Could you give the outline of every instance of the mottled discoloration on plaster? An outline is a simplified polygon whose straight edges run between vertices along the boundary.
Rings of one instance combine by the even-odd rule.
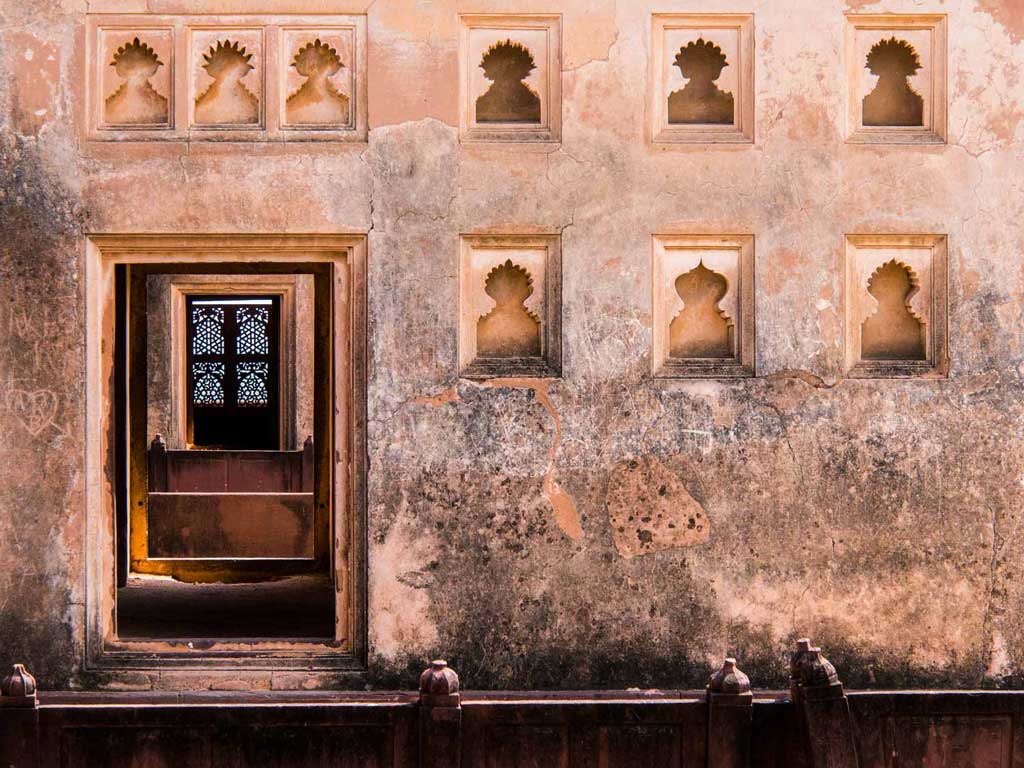
[[[657,551],[694,545],[707,540],[711,533],[711,525],[702,506],[689,492],[680,479],[655,457],[647,457],[643,460],[628,459],[613,468],[608,491],[608,512],[613,540],[618,551],[623,557],[632,557]]]
[[[1024,41],[1024,0],[979,0],[978,6],[982,11],[991,15],[997,22],[1003,26],[1007,33],[1016,44]]]
[[[87,684],[181,687],[188,675],[84,676],[79,668],[84,632],[82,239],[85,232],[368,231],[370,673],[358,685],[406,685],[428,656],[443,653],[471,687],[703,685],[708,660],[733,651],[758,687],[785,684],[785,650],[792,638],[809,634],[824,646],[850,685],[983,685],[1024,683],[1024,557],[1020,537],[1024,468],[1024,231],[1021,50],[1010,2],[923,0],[913,11],[950,14],[949,146],[867,147],[844,144],[843,12],[907,12],[906,4],[770,1],[756,6],[756,142],[751,146],[654,152],[645,143],[646,42],[652,12],[693,12],[692,3],[532,2],[516,11],[563,13],[563,143],[547,152],[459,145],[457,131],[457,4],[377,1],[368,8],[370,131],[368,145],[90,144],[80,141],[82,4],[47,2],[4,6],[5,36],[28,36],[61,55],[55,81],[24,67],[24,46],[4,44],[0,58],[0,129],[3,150],[0,351],[0,663],[23,658],[47,687]],[[542,385],[486,386],[456,382],[459,234],[489,231],[559,232],[563,257],[563,378]],[[949,234],[951,376],[931,381],[843,381],[841,328],[843,235],[850,232]],[[757,379],[721,383],[651,380],[650,234],[670,231],[755,234],[757,254]],[[628,460],[662,465],[699,503],[713,524],[707,539],[624,558],[614,541],[608,494]],[[268,674],[211,678],[212,686],[352,685],[331,675]],[[20,118],[26,98],[50,105],[38,121]],[[161,10],[201,12],[212,5],[162,2]],[[509,12],[510,5],[484,0],[473,12]],[[738,10],[728,3],[709,0],[707,12]],[[105,0],[103,10],[133,9]]]

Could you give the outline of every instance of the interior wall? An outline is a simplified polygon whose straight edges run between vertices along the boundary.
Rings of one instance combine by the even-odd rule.
[[[1024,245],[1024,29],[1016,0],[766,0],[708,0],[699,10],[755,13],[755,143],[652,150],[645,117],[651,13],[695,10],[693,2],[589,0],[434,2],[356,0],[346,10],[367,13],[370,94],[368,143],[92,142],[83,137],[85,11],[140,11],[149,6],[119,0],[0,3],[0,329],[0,664],[24,660],[45,686],[238,686],[237,674],[99,673],[83,669],[85,633],[84,238],[89,232],[368,232],[369,313],[369,672],[360,678],[272,670],[242,681],[245,686],[405,685],[425,659],[442,653],[473,688],[702,685],[713,660],[734,652],[757,686],[782,686],[791,638],[809,634],[824,645],[849,686],[962,686],[1018,684],[1024,665],[1022,553]],[[561,234],[563,378],[473,383],[457,379],[459,235],[489,230]],[[844,380],[843,257],[846,233],[948,234],[950,369],[945,380]],[[664,232],[750,234],[755,236],[756,377],[728,382],[652,379],[651,235]],[[551,151],[459,144],[458,11],[503,13],[527,10],[562,14],[562,139]],[[845,12],[948,13],[949,140],[935,146],[866,146],[846,143]],[[321,11],[321,2],[169,2],[160,11]],[[703,515],[707,536],[656,537],[647,511],[679,526]],[[615,542],[630,524],[659,545],[642,555]]]

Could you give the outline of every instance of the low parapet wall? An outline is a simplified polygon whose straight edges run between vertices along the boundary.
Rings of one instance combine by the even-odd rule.
[[[520,768],[524,766],[610,768],[1010,768],[1024,764],[1023,692],[969,691],[912,691],[844,692],[835,670],[808,642],[794,656],[791,691],[751,693],[748,680],[730,658],[710,679],[707,691],[460,692],[457,674],[440,661],[422,674],[419,693],[281,692],[221,693],[36,692],[30,674],[18,668],[4,680],[0,724],[0,765],[67,768],[172,766],[180,768],[347,766],[365,768],[454,768],[459,767]]]

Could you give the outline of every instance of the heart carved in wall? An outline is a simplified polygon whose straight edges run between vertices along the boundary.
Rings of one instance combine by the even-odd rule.
[[[31,392],[14,388],[9,394],[9,409],[25,429],[34,437],[38,435],[48,426],[52,425],[56,416],[59,403],[57,395],[52,391],[43,389]]]

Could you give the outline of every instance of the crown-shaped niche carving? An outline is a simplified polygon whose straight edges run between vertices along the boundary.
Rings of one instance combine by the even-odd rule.
[[[290,61],[283,81],[287,95],[284,108],[283,123],[286,127],[345,127],[352,123],[351,97],[353,82],[350,56],[354,46],[352,30],[324,30],[314,32],[303,30],[286,30],[284,37],[285,47],[290,53]]]
[[[526,308],[525,303],[533,292],[533,281],[528,271],[508,260],[493,268],[486,277],[484,291],[495,303],[495,307],[477,321],[476,346],[476,356],[482,358],[541,357],[541,323],[534,313]]]
[[[913,295],[919,291],[919,283],[912,269],[893,258],[878,267],[869,279],[867,290],[877,303],[877,309],[863,322],[861,336],[862,360],[926,360],[926,336],[925,325],[915,314],[910,302]]]
[[[499,376],[557,376],[560,365],[560,278],[558,237],[546,235],[469,235],[463,237],[460,273],[459,352],[462,375],[472,378],[485,378]]]
[[[102,130],[131,132],[136,139],[140,134],[170,130],[174,121],[174,90],[173,86],[174,56],[174,30],[153,25],[134,29],[123,27],[95,30],[88,41],[95,46],[94,79],[90,91],[91,108],[95,125]]]
[[[754,313],[753,274],[754,244],[752,236],[732,236],[675,234],[654,236],[652,269],[654,290],[652,295],[653,347],[652,354],[654,375],[660,377],[695,378],[731,378],[754,375]]]
[[[541,123],[541,104],[539,94],[524,81],[536,67],[534,57],[523,44],[507,39],[491,46],[484,54],[480,63],[480,67],[491,84],[486,92],[475,100],[476,121],[480,123]]]
[[[251,91],[244,81],[256,67],[252,62],[255,54],[238,41],[225,38],[210,46],[208,51],[202,54],[202,68],[212,81],[195,99],[195,123],[202,125],[246,125],[259,123],[259,97]]]
[[[245,15],[124,13],[120,14],[87,14],[85,56],[88,66],[85,100],[88,115],[87,138],[94,140],[225,141],[363,141],[367,136],[366,15],[249,14]]]
[[[865,15],[849,14],[847,18],[848,135],[850,141],[865,143],[941,143],[946,137],[946,19],[944,15],[890,14]]]
[[[652,21],[649,97],[649,107],[651,138],[656,143],[746,143],[752,141],[754,124],[753,17],[749,15],[725,14],[653,14]]]
[[[907,80],[921,69],[920,59],[912,44],[904,40],[893,37],[880,41],[872,46],[866,58],[866,68],[879,79],[873,90],[863,98],[863,123],[867,126],[923,126],[923,100]]]
[[[673,61],[686,81],[683,87],[670,93],[668,97],[668,123],[673,124],[723,124],[732,125],[734,121],[734,98],[732,93],[720,89],[716,82],[721,77],[723,69],[728,66],[727,58],[719,46],[701,37],[681,47]]]
[[[850,375],[865,377],[899,377],[944,374],[947,366],[946,336],[946,244],[943,235],[851,235],[847,237],[845,300],[847,323],[847,367]]]
[[[560,17],[552,16],[514,14],[505,16],[461,15],[460,56],[460,125],[463,141],[556,141],[560,138],[561,108]]]
[[[110,66],[114,67],[117,75],[123,81],[116,91],[105,99],[104,121],[110,124],[131,125],[157,125],[167,123],[169,119],[169,100],[153,87],[151,80],[161,66],[165,66],[153,48],[136,36],[130,41],[119,47],[113,55]]]

